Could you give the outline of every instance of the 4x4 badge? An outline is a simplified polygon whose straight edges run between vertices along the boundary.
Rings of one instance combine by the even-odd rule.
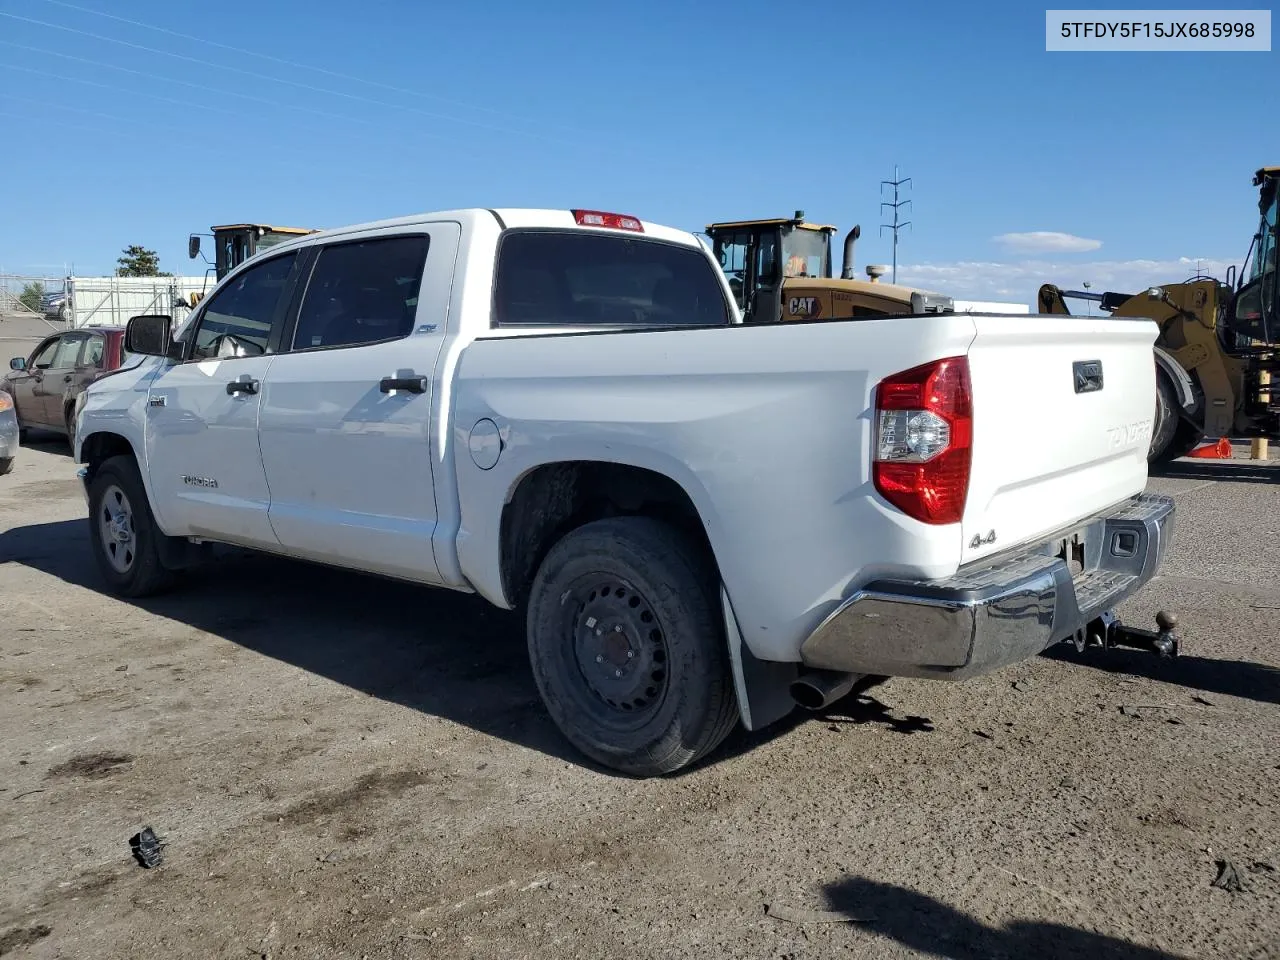
[[[982,546],[991,544],[996,541],[996,532],[992,528],[985,537],[980,534],[975,534],[969,543],[970,549],[976,549]]]

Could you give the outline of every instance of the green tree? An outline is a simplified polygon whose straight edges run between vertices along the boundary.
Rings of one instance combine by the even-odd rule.
[[[42,313],[43,309],[42,301],[45,291],[43,283],[36,281],[25,284],[18,300],[34,313]]]
[[[117,261],[119,265],[116,271],[116,275],[122,277],[144,277],[171,276],[172,274],[160,271],[158,254],[139,245],[131,245],[123,249],[123,255]]]

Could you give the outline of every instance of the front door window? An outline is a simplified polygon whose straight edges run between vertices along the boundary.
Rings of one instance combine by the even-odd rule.
[[[197,323],[191,355],[192,359],[227,358],[262,355],[268,352],[270,335],[281,307],[281,295],[288,285],[297,254],[291,253],[272,258],[244,271],[211,297]]]

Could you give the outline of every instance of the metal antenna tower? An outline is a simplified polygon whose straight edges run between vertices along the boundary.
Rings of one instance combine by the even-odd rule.
[[[893,224],[881,224],[881,237],[885,228],[893,229],[892,282],[896,283],[897,251],[899,230],[903,227],[910,226],[911,221],[899,221],[899,209],[910,204],[910,200],[899,200],[899,188],[906,184],[910,184],[911,178],[899,178],[898,165],[895,164],[895,170],[894,179],[881,181],[883,198],[885,186],[893,186],[893,202],[882,201],[881,206],[882,211],[887,206],[893,209]]]

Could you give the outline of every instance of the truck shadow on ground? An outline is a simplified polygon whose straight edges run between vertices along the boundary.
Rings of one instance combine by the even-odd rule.
[[[1121,649],[1087,649],[1081,654],[1068,644],[1060,644],[1042,654],[1047,658],[1101,670],[1110,673],[1141,677],[1205,692],[1239,697],[1269,704],[1280,704],[1280,668],[1247,661],[1220,660],[1182,654],[1175,660],[1163,660],[1147,652]]]
[[[826,894],[830,909],[856,920],[858,929],[877,933],[921,954],[959,960],[989,960],[993,958],[1049,960],[1185,960],[1162,950],[1138,946],[1111,936],[1041,921],[1014,921],[1002,927],[990,927],[948,905],[912,890],[859,877],[850,877],[827,886]]]
[[[894,733],[908,734],[934,732],[935,726],[930,718],[912,715],[896,717],[891,708],[868,692],[886,682],[890,678],[870,676],[859,681],[848,695],[821,711],[809,715],[835,726],[847,724],[854,725],[873,723],[885,726]]]
[[[612,776],[577,752],[563,737],[544,709],[529,668],[523,623],[517,614],[496,609],[481,598],[248,552],[231,551],[186,575],[173,591],[133,603],[141,609],[223,638],[251,650],[379,698],[453,721],[488,734]],[[106,591],[91,555],[85,519],[29,525],[0,534],[0,562],[16,562],[99,594]],[[684,774],[752,750],[808,721],[881,723],[904,732],[933,729],[927,718],[896,718],[888,706],[866,695],[862,686],[818,715],[800,710],[765,730],[749,733],[739,728],[719,749]]]
[[[1223,461],[1187,459],[1150,467],[1149,476],[1153,478],[1233,482],[1246,483],[1263,483],[1280,484],[1280,461]]]

